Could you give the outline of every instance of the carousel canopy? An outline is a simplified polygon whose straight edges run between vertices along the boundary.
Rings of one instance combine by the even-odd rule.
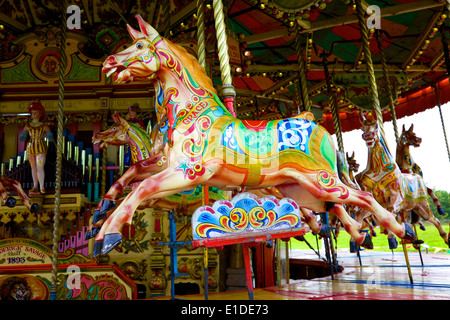
[[[343,132],[359,128],[358,110],[371,111],[372,107],[369,75],[362,45],[362,36],[356,3],[349,0],[223,0],[232,78],[236,94],[235,109],[238,117],[245,119],[274,119],[290,116],[304,109],[304,98],[308,99],[315,118],[333,134],[334,130],[330,106],[337,105]],[[358,1],[364,11],[364,20],[371,31],[367,34],[380,103],[386,121],[391,120],[389,92],[386,88],[384,80],[387,74],[390,80],[390,91],[397,118],[416,113],[435,106],[437,102],[434,87],[439,91],[441,104],[450,101],[450,93],[446,64],[450,64],[448,57],[448,6],[446,1],[424,0],[407,0],[366,1]],[[80,9],[80,28],[68,30],[65,50],[69,58],[66,74],[65,98],[77,99],[108,97],[147,97],[153,93],[151,83],[123,85],[114,84],[101,73],[101,64],[108,55],[124,49],[131,41],[126,29],[126,23],[138,29],[135,15],[139,14],[170,40],[182,44],[195,55],[197,54],[197,1],[181,0],[102,1],[96,0],[76,0],[66,3]],[[60,1],[14,1],[0,1],[0,101],[30,101],[35,98],[56,99],[58,91],[61,21],[73,15],[62,10]],[[207,70],[219,90],[222,85],[212,1],[205,1],[206,49]]]

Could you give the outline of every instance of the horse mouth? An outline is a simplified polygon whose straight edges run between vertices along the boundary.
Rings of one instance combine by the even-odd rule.
[[[122,78],[123,77],[123,73],[126,69],[125,67],[118,65],[117,66],[111,67],[104,67],[102,70],[103,73],[106,73],[106,77],[110,77],[111,76],[115,73],[117,75],[113,78],[115,82],[118,78]]]
[[[420,147],[422,140],[423,139],[416,139],[414,142],[414,147]]]

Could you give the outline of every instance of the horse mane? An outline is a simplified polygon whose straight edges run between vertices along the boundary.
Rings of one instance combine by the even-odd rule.
[[[167,39],[164,39],[167,45],[172,52],[177,56],[196,82],[204,89],[217,95],[217,93],[213,85],[212,80],[208,76],[203,66],[201,66],[196,58],[191,54],[183,47],[179,45],[174,43]]]

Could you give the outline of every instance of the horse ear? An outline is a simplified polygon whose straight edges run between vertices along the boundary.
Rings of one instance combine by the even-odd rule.
[[[127,25],[127,29],[129,33],[133,40],[139,39],[140,38],[144,38],[145,36],[144,34],[134,29],[128,24]]]
[[[413,125],[412,123],[408,131],[412,132],[413,130],[414,123]]]
[[[135,15],[135,16],[138,21],[141,31],[144,35],[150,37],[152,41],[153,40],[157,37],[159,36],[159,34],[157,30],[153,28],[150,24],[143,20],[142,16],[138,14]]]
[[[128,121],[119,115],[118,114],[118,119],[121,124],[125,126],[128,124]]]

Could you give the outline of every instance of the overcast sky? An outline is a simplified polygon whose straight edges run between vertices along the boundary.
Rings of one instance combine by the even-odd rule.
[[[413,159],[422,169],[426,185],[437,190],[445,190],[450,193],[450,160],[447,152],[440,115],[438,107],[397,120],[399,135],[401,132],[403,123],[408,130],[410,125],[414,124],[414,131],[418,137],[422,137],[422,144],[419,148],[410,147],[410,151]],[[368,152],[367,147],[362,138],[362,130],[360,129],[343,133],[344,149],[350,155],[354,150],[356,160],[360,164],[359,171],[364,170],[367,166],[367,158]],[[385,122],[384,128],[388,145],[391,152],[395,158],[396,147],[394,131],[392,122]],[[450,143],[450,102],[441,106],[445,127],[448,142]],[[337,146],[335,135],[332,136]]]

